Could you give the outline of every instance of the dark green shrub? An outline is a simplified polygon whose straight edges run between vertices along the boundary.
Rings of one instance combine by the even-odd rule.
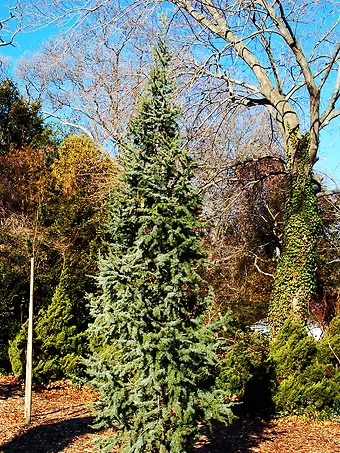
[[[299,321],[288,320],[270,345],[267,339],[251,332],[239,334],[236,342],[228,351],[224,359],[220,362],[217,386],[227,391],[231,398],[237,400],[241,403],[238,407],[239,413],[246,413],[250,415],[269,415],[273,412],[284,414],[302,413],[320,417],[331,417],[340,413],[340,374],[338,370],[340,351],[340,320],[337,316],[329,326],[322,340],[318,342],[312,337],[308,335],[306,327]]]
[[[249,332],[239,332],[239,338],[232,347],[226,352],[225,357],[219,364],[219,373],[216,382],[219,387],[224,389],[232,396],[238,396],[243,395],[246,385],[253,377],[260,365],[266,360],[269,349],[269,345],[267,339],[257,334]]]
[[[334,368],[338,369],[340,365],[340,315],[337,315],[331,322],[322,339],[320,340],[318,348],[318,360],[325,364],[330,364]]]
[[[340,400],[339,376],[335,368],[330,362],[329,356],[326,352],[324,342],[318,344],[314,338],[308,335],[306,328],[299,320],[288,320],[278,334],[277,338],[272,342],[269,357],[273,364],[277,386],[272,398],[277,412],[286,414],[297,413],[316,413],[327,410],[337,412]],[[331,330],[325,335],[332,335]]]
[[[217,387],[222,389],[228,393],[231,399],[236,399],[241,403],[235,411],[239,414],[245,413],[252,416],[259,415],[263,416],[272,414],[273,404],[271,398],[271,389],[273,384],[271,363],[268,361],[269,345],[269,340],[263,335],[253,332],[249,332],[239,330],[237,334],[238,339],[236,341],[225,354],[225,358],[219,363],[219,372],[216,381]]]
[[[25,322],[20,330],[13,340],[9,342],[8,353],[12,369],[13,375],[19,375],[23,376],[25,371],[26,352],[27,338],[27,334],[28,322]]]
[[[279,332],[275,340],[270,344],[270,356],[275,364],[275,368],[276,378],[280,381],[294,374],[298,374],[301,372],[310,364],[312,359],[316,357],[317,349],[317,344],[314,338],[308,335],[305,326],[298,321],[293,322],[287,321],[284,326]]]
[[[66,378],[72,378],[81,374],[81,354],[83,350],[83,333],[77,333],[77,329],[74,323],[72,312],[72,305],[67,294],[67,275],[65,269],[60,277],[60,281],[55,291],[52,301],[47,310],[41,310],[38,315],[37,320],[34,326],[33,345],[33,381],[36,383],[47,383],[51,381]],[[27,321],[22,327],[14,340],[10,343],[9,354],[14,374],[23,374],[25,368],[27,333]]]

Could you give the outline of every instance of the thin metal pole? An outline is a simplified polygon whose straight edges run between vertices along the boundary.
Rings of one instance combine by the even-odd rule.
[[[32,394],[32,370],[33,348],[33,299],[34,277],[34,257],[32,257],[31,260],[30,288],[29,309],[28,333],[27,344],[26,370],[25,391],[25,415],[26,423],[29,424],[31,423],[31,416]]]

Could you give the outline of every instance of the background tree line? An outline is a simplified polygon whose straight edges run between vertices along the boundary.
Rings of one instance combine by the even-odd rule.
[[[35,246],[37,263],[35,291],[36,299],[36,378],[44,381],[74,374],[79,364],[77,358],[85,351],[86,343],[83,336],[90,320],[86,294],[95,290],[91,276],[95,275],[99,250],[105,246],[105,232],[103,226],[106,222],[108,197],[116,188],[117,165],[85,136],[70,135],[63,139],[43,122],[39,104],[26,101],[10,79],[1,83],[3,144],[1,159],[1,187],[2,227],[1,232],[2,298],[1,311],[3,322],[9,328],[2,331],[2,370],[22,373],[25,350],[25,322],[27,315],[29,258]],[[209,252],[209,264],[204,276],[215,289],[215,297],[210,316],[217,317],[231,309],[236,319],[243,325],[249,325],[267,316],[276,261],[281,253],[283,228],[282,207],[285,198],[283,158],[278,145],[274,157],[248,155],[249,139],[260,143],[259,152],[263,152],[263,145],[269,146],[264,119],[255,133],[246,126],[254,120],[247,112],[243,112],[244,130],[238,131],[231,124],[228,132],[229,148],[238,153],[234,160],[219,153],[221,149],[205,140],[211,152],[201,156],[196,173],[196,184],[204,199],[205,234],[202,239],[204,248]],[[318,295],[311,306],[311,317],[326,326],[335,315],[338,297],[338,213],[336,195],[320,199],[320,212],[323,219],[323,235],[319,238],[318,259]],[[9,340],[11,344],[12,368],[8,356]],[[60,365],[59,360],[66,356],[65,365]],[[274,185],[271,175],[277,173]]]
[[[105,201],[110,190],[114,190],[115,165],[108,157],[103,155],[87,137],[70,135],[63,139],[44,124],[39,103],[25,101],[12,81],[6,79],[1,84],[1,154],[0,159],[1,252],[0,256],[1,276],[1,317],[3,327],[1,337],[1,369],[9,372],[8,341],[14,339],[27,317],[28,259],[34,252],[36,260],[35,294],[37,315],[60,317],[53,309],[47,312],[54,295],[66,304],[65,298],[70,300],[65,313],[65,327],[75,325],[78,334],[86,329],[88,312],[84,295],[93,287],[90,275],[95,273],[99,246],[104,237],[103,225],[106,214]],[[23,373],[20,367],[15,372]]]
[[[308,317],[308,307],[317,296],[316,249],[322,223],[318,211],[318,198],[324,194],[322,182],[313,169],[318,157],[320,132],[339,116],[339,23],[336,13],[336,3],[330,0],[322,4],[305,0],[284,4],[278,1],[273,4],[262,0],[243,3],[236,0],[226,5],[212,1],[174,1],[166,3],[152,0],[145,2],[104,2],[91,9],[90,4],[81,9],[75,4],[49,6],[49,17],[61,21],[72,16],[76,26],[70,25],[69,34],[60,34],[59,39],[47,42],[33,61],[22,63],[20,69],[29,91],[44,98],[49,112],[63,121],[85,129],[88,135],[102,143],[110,140],[119,141],[126,126],[131,108],[140,91],[144,70],[150,59],[150,53],[146,51],[148,39],[158,31],[157,14],[164,10],[171,19],[168,24],[177,58],[173,63],[173,70],[180,82],[179,97],[186,111],[185,136],[196,155],[204,162],[216,153],[224,157],[223,166],[215,169],[220,178],[210,183],[210,189],[222,176],[225,181],[236,169],[232,161],[236,154],[240,165],[252,160],[257,171],[262,163],[260,179],[247,181],[247,188],[263,184],[270,179],[273,187],[284,186],[283,231],[276,236],[280,253],[276,260],[274,277],[270,314],[273,336],[290,316],[304,320]],[[240,125],[231,119],[236,109],[238,118],[242,123],[245,111],[253,111],[253,117],[261,112],[271,126],[261,137],[250,141],[247,150],[241,150],[233,143],[228,147],[232,129],[228,123]],[[28,2],[28,7],[41,24],[47,16],[47,4],[34,7]],[[261,269],[259,262],[261,256],[255,254],[256,268]],[[321,26],[316,22],[318,17],[324,17]],[[302,17],[309,23],[309,29],[305,24]],[[311,35],[311,29],[319,31]]]

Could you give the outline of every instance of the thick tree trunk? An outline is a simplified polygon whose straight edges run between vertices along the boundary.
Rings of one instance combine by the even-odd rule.
[[[312,165],[309,152],[310,146],[309,134],[299,138],[291,133],[289,147],[292,152],[288,153],[289,162],[288,169],[288,188],[285,209],[284,242],[283,252],[278,263],[277,272],[274,284],[274,295],[269,311],[269,317],[272,337],[274,337],[287,319],[301,318],[304,322],[307,321],[309,304],[315,295],[316,287],[316,246],[320,225],[320,219],[318,213],[316,195],[313,190]]]

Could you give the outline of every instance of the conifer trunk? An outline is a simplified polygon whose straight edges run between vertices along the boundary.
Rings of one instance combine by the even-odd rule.
[[[309,304],[316,294],[316,248],[318,235],[320,227],[320,220],[317,207],[317,199],[313,187],[313,178],[312,165],[310,157],[310,144],[309,133],[300,138],[290,134],[290,147],[293,152],[287,153],[289,161],[288,166],[287,198],[285,203],[284,228],[284,248],[278,264],[274,287],[274,294],[269,311],[269,319],[271,327],[271,334],[273,338],[287,319],[300,319],[304,322],[307,322]]]

